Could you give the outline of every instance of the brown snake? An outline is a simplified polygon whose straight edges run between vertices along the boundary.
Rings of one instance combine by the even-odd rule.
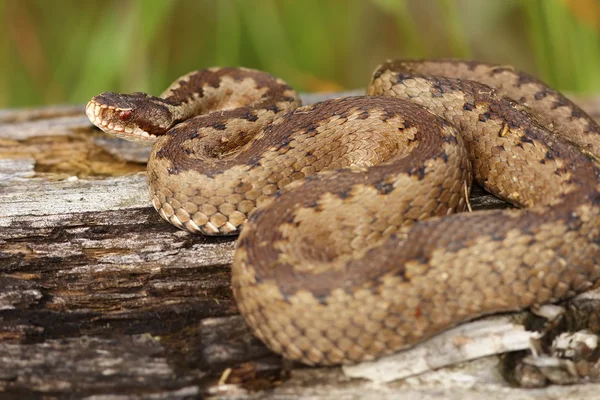
[[[511,68],[471,62],[439,61],[385,63],[376,70],[366,96],[337,99],[299,108],[298,95],[282,81],[264,73],[240,68],[216,68],[194,72],[179,79],[160,97],[106,93],[93,97],[86,109],[91,121],[107,132],[130,139],[155,141],[147,169],[152,202],[163,218],[182,229],[209,235],[236,234],[243,224],[234,258],[232,287],[240,312],[255,334],[275,352],[310,365],[352,363],[385,355],[411,346],[447,328],[482,315],[520,309],[567,298],[592,287],[600,277],[600,206],[599,185],[600,128],[574,104],[536,79]],[[522,209],[463,212],[472,179],[494,194]]]

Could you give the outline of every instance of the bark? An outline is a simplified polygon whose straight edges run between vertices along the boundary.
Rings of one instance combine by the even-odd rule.
[[[151,207],[146,190],[144,164],[149,149],[108,138],[90,126],[81,106],[54,107],[38,109],[0,111],[0,398],[184,399],[206,397],[238,399],[275,398],[363,398],[476,399],[590,398],[597,395],[600,385],[595,383],[548,387],[532,390],[511,387],[499,372],[504,361],[494,355],[386,384],[347,377],[340,368],[307,368],[282,361],[253,337],[238,314],[230,290],[229,268],[235,243],[233,239],[209,238],[188,234],[164,222]],[[586,327],[597,327],[593,316],[599,299],[590,294],[569,306],[585,312]],[[502,207],[506,204],[477,190],[470,201],[474,209]],[[593,99],[583,105],[598,116],[600,108]]]

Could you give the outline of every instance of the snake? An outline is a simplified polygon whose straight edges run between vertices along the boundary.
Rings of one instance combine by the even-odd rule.
[[[512,67],[469,60],[387,60],[374,71],[365,96],[349,96],[302,106],[297,92],[284,81],[267,73],[240,67],[215,67],[192,72],[179,78],[162,95],[103,93],[93,98],[85,108],[90,121],[109,134],[153,145],[146,170],[152,204],[165,220],[184,230],[209,236],[238,235],[233,261],[231,286],[238,309],[251,331],[274,352],[308,365],[341,365],[371,360],[407,349],[451,327],[484,315],[514,311],[566,299],[594,287],[600,278],[600,127],[570,100],[535,77]],[[509,209],[466,212],[472,182],[515,206]]]

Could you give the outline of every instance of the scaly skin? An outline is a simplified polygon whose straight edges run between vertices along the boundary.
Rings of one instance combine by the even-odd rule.
[[[235,234],[242,228],[232,267],[232,289],[242,315],[255,334],[277,353],[310,365],[352,363],[379,357],[411,346],[450,327],[485,314],[515,310],[563,299],[592,287],[600,277],[600,219],[597,160],[600,149],[599,126],[564,97],[533,78],[509,68],[471,62],[439,61],[385,63],[375,71],[367,96],[333,100],[301,108],[294,92],[283,82],[256,71],[221,69],[196,72],[178,80],[163,96],[172,116],[163,120],[179,121],[185,113],[212,111],[172,127],[143,120],[142,125],[160,131],[148,165],[149,184],[154,206],[166,220],[186,230],[208,234]],[[462,213],[472,179],[521,209]],[[97,99],[88,108],[94,117],[98,106],[102,128],[110,127],[110,119],[135,119],[114,102],[102,107]],[[213,111],[224,104],[234,110]],[[506,96],[525,102],[525,107]]]

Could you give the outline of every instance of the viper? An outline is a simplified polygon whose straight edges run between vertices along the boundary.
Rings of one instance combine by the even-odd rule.
[[[263,72],[242,68],[212,68],[193,72],[176,80],[162,95],[104,93],[93,98],[85,110],[91,121],[105,132],[127,139],[153,144],[147,172],[151,201],[162,217],[179,228],[206,235],[239,235],[232,268],[232,289],[240,312],[256,336],[275,352],[310,365],[350,364],[400,351],[457,324],[487,314],[510,311],[562,300],[593,287],[600,278],[599,126],[567,98],[535,78],[511,67],[453,60],[428,61],[388,61],[375,70],[365,96],[340,98],[302,107],[295,91],[283,81]],[[512,209],[465,212],[472,180],[516,207]]]

